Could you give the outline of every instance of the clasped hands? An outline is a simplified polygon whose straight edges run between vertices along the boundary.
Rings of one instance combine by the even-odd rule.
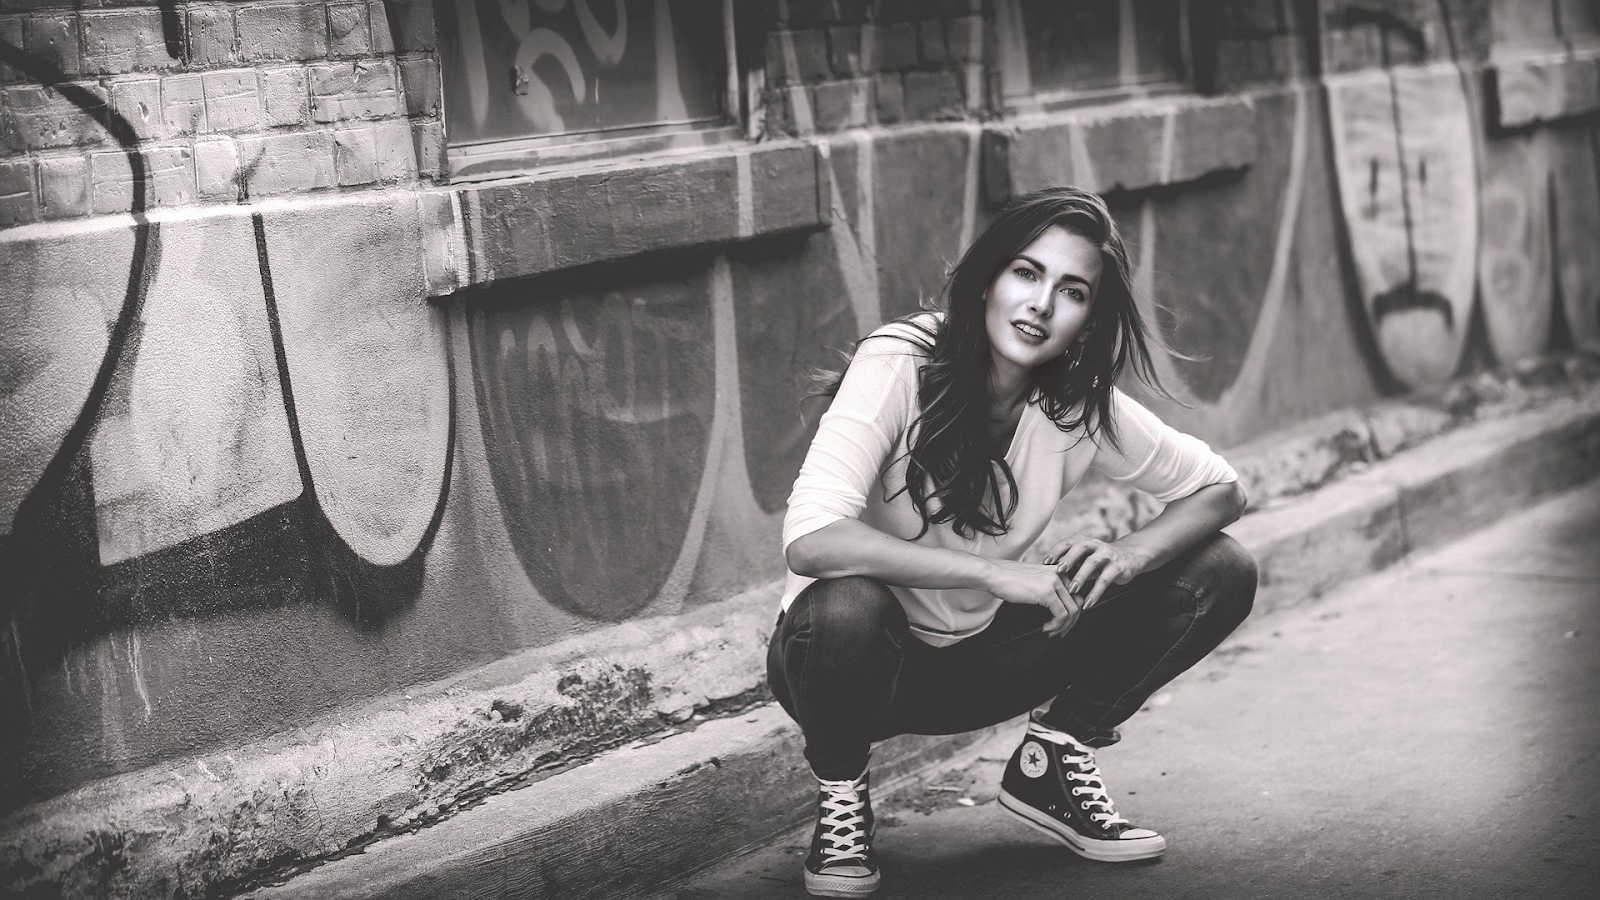
[[[1149,568],[1150,558],[1136,550],[1119,544],[1081,535],[1075,535],[1059,543],[1046,556],[1043,564],[1004,560],[992,560],[990,592],[1004,601],[1043,606],[1052,613],[1042,630],[1054,637],[1065,634],[1076,624],[1082,613],[1096,605],[1113,584],[1125,584]]]

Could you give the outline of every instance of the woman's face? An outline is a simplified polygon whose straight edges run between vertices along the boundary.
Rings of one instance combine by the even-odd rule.
[[[1004,378],[1025,375],[1039,366],[1064,355],[1087,323],[1102,274],[1102,255],[1092,242],[1057,225],[1049,227],[1000,269],[987,290],[985,319],[995,374]]]

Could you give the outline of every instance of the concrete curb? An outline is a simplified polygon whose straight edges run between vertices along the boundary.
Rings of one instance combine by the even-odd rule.
[[[662,883],[802,824],[814,788],[802,761],[797,730],[773,704],[715,721],[646,745],[625,748],[538,783],[499,795],[426,830],[377,842],[361,853],[319,867],[280,885],[248,894],[260,898],[318,898],[478,896],[587,898],[639,897]],[[1546,407],[1468,426],[1301,496],[1271,504],[1228,529],[1258,557],[1263,575],[1257,615],[1302,603],[1351,578],[1382,568],[1414,550],[1440,543],[1600,474],[1600,396],[1560,399]],[[992,737],[992,730],[949,738],[900,738],[879,747],[874,768],[884,786]]]

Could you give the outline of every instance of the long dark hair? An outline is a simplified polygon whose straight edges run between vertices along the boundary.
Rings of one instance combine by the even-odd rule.
[[[866,339],[907,341],[913,352],[928,357],[919,374],[919,413],[907,434],[905,486],[923,523],[919,538],[931,525],[949,522],[960,536],[1003,534],[1019,498],[1014,476],[987,430],[990,344],[985,323],[985,294],[998,272],[1047,229],[1058,225],[1096,245],[1102,257],[1102,277],[1087,323],[1067,354],[1034,370],[1030,399],[1062,431],[1082,428],[1086,436],[1098,435],[1116,447],[1118,438],[1111,410],[1113,384],[1131,361],[1135,374],[1159,394],[1169,397],[1152,365],[1150,347],[1156,343],[1134,303],[1127,254],[1118,228],[1101,196],[1072,187],[1053,187],[1010,198],[950,272],[934,310],[944,309],[941,318],[922,312],[901,318],[912,336],[872,334]],[[833,395],[844,373],[827,371],[820,376],[818,394]]]

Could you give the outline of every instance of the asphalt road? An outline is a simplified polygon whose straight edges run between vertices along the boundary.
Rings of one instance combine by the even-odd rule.
[[[1089,862],[1011,819],[994,804],[1001,769],[1015,738],[986,746],[977,761],[933,775],[878,803],[878,845],[885,878],[876,898],[1302,898],[1562,898],[1600,895],[1600,482],[1299,606],[1248,622],[1232,642],[1169,687],[1123,727],[1124,742],[1100,752],[1101,767],[1120,812],[1167,835],[1170,849],[1161,860],[1121,865]],[[670,900],[806,897],[800,874],[809,828],[662,892]]]

